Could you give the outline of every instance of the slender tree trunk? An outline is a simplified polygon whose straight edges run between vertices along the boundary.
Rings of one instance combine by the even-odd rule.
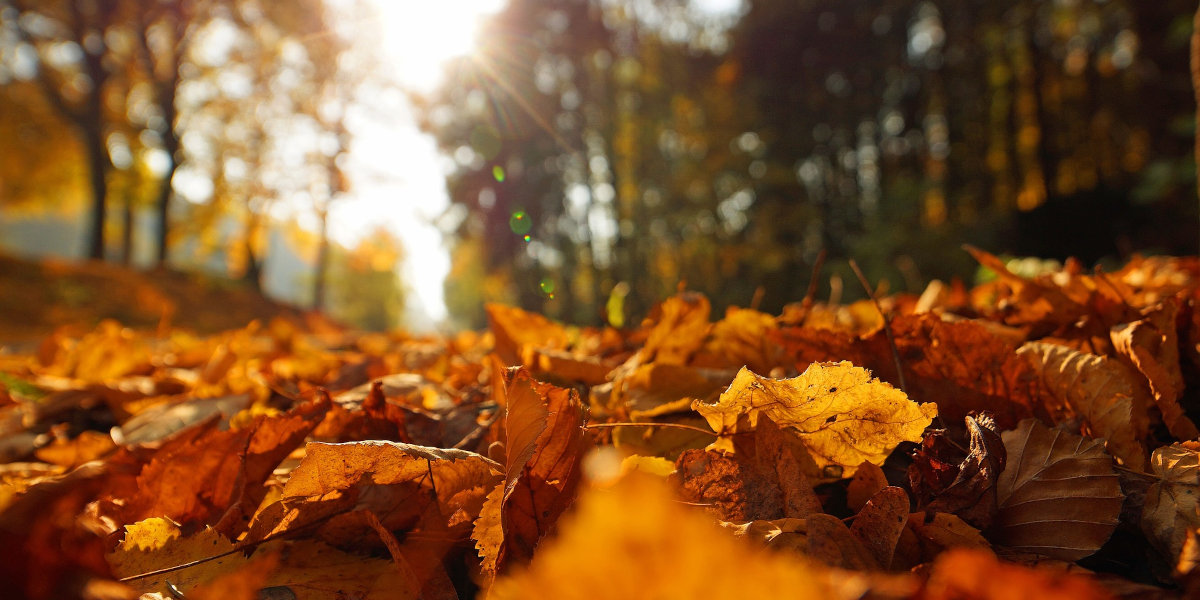
[[[105,256],[105,226],[107,215],[107,193],[106,178],[109,164],[109,159],[99,121],[84,126],[86,152],[89,166],[89,181],[92,197],[92,207],[89,223],[89,233],[88,258],[103,260]]]
[[[134,198],[132,194],[132,190],[125,189],[125,198],[123,216],[123,226],[121,242],[121,263],[127,266],[131,265],[133,261],[133,232],[136,220],[135,216],[136,208],[134,205]],[[132,187],[131,184],[125,187]]]
[[[178,163],[174,158],[174,152],[168,152],[169,159],[168,168],[161,181],[158,196],[155,205],[156,216],[159,227],[156,242],[156,261],[158,267],[166,267],[168,260],[169,248],[168,243],[170,224],[169,218],[170,202],[173,192],[172,182],[173,176],[178,167]]]
[[[320,211],[318,214],[320,221],[319,243],[316,261],[313,294],[313,310],[324,311],[326,307],[326,282],[328,269],[329,255],[328,224],[328,211]]]

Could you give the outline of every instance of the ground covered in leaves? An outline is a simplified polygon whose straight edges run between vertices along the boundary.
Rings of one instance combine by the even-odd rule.
[[[489,305],[490,330],[446,339],[307,330],[281,320],[205,337],[174,330],[142,335],[109,322],[84,335],[51,335],[32,355],[0,355],[0,574],[7,597],[182,598],[880,598],[926,600],[1026,598],[1183,598],[1200,594],[1200,433],[1193,421],[1200,413],[1200,261],[1194,258],[1136,259],[1118,272],[1086,272],[1076,264],[1030,277],[1015,275],[995,256],[973,252],[998,278],[974,289],[935,283],[923,293],[834,306],[804,298],[776,316],[733,307],[715,322],[706,298],[689,292],[667,299],[636,329],[575,329],[511,307]]]

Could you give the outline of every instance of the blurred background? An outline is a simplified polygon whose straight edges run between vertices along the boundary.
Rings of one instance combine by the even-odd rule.
[[[1114,266],[1133,253],[1194,254],[1200,241],[1193,149],[1195,113],[1188,54],[1195,3],[1172,0],[1015,0],[1006,2],[885,0],[449,0],[421,3],[369,0],[0,0],[0,338],[17,338],[65,321],[114,316],[130,323],[231,327],[272,310],[313,309],[360,328],[425,330],[483,325],[483,302],[502,301],[573,323],[629,325],[682,285],[710,296],[715,307],[752,306],[771,313],[805,296],[819,254],[827,254],[816,297],[850,300],[865,294],[846,266],[851,258],[885,291],[918,293],[931,278],[973,280],[978,267],[960,247],[965,242],[998,253]]]

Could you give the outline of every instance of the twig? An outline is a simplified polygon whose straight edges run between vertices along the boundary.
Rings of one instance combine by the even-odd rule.
[[[883,309],[867,279],[855,261],[851,258],[849,265],[857,277],[883,319],[885,333],[897,371],[900,389],[907,395],[906,382],[902,364],[891,327],[891,320],[889,316]]]
[[[810,282],[801,304],[806,312],[813,304],[818,284],[818,279],[826,257],[826,250],[822,249],[819,254],[814,264]]]
[[[663,427],[689,430],[717,437],[717,433],[698,427],[684,424],[674,423],[666,423],[648,422],[644,423],[626,422],[617,422],[615,423],[602,423],[588,424],[584,425],[584,429],[623,427]]]
[[[250,549],[267,542],[272,541],[296,534],[321,524],[340,513],[325,516],[305,525],[293,529],[277,532],[256,541],[236,544],[234,548],[227,551],[195,560],[185,563],[121,578],[117,581],[125,582],[176,571],[192,567]]]

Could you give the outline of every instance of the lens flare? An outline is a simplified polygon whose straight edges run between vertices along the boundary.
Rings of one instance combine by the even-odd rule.
[[[512,213],[509,222],[510,228],[515,234],[523,236],[529,233],[532,228],[532,219],[523,211],[518,210]]]

